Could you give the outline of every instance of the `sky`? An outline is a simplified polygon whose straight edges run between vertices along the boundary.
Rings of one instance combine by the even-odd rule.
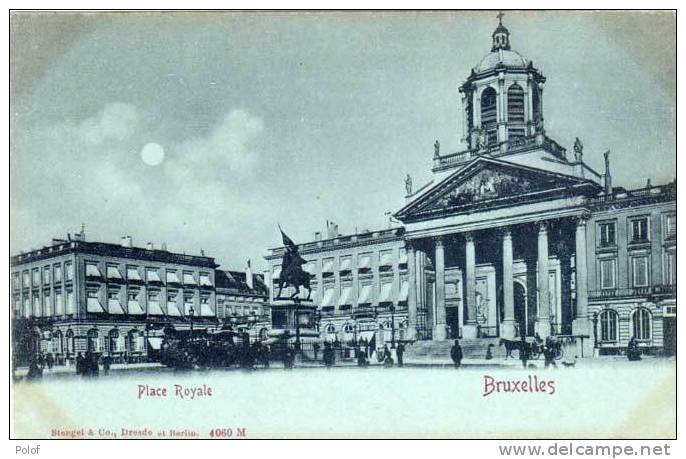
[[[213,256],[224,268],[242,269],[249,258],[258,269],[267,267],[262,256],[281,243],[277,223],[297,242],[307,242],[332,219],[343,234],[388,227],[387,212],[397,212],[404,203],[404,177],[410,173],[416,188],[431,179],[433,143],[438,138],[443,153],[461,150],[461,101],[457,89],[490,48],[492,31],[497,26],[496,11],[481,12],[159,13],[12,13],[10,24],[10,253],[38,248],[85,225],[88,240],[119,242],[122,235],[131,235],[136,246],[165,243],[170,251]],[[575,137],[582,138],[586,163],[602,172],[604,151],[610,148],[613,185],[633,188],[669,182],[676,176],[676,87],[675,16],[670,12],[508,12],[503,21],[510,31],[511,48],[526,56],[547,77],[543,106],[547,134],[570,150]]]

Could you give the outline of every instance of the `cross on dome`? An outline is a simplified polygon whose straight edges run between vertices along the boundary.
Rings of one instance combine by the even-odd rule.
[[[493,41],[492,51],[496,51],[500,49],[506,50],[510,50],[509,36],[509,32],[507,28],[502,25],[502,20],[504,13],[500,12],[497,16],[499,20],[499,23],[492,35]]]

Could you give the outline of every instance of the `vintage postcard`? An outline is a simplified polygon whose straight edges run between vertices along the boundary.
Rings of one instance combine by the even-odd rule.
[[[676,435],[677,250],[676,177],[676,11],[477,11],[13,11],[9,12],[10,250],[7,282],[11,331],[10,439],[87,439],[674,439]]]

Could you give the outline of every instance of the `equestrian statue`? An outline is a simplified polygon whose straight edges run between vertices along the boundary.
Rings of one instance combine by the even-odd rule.
[[[284,286],[288,287],[293,285],[295,292],[291,295],[289,299],[296,299],[300,293],[300,287],[307,289],[307,298],[303,301],[310,301],[311,291],[310,282],[312,275],[306,271],[301,267],[307,262],[300,256],[297,245],[283,232],[283,230],[279,227],[281,233],[285,251],[282,261],[280,274],[278,278],[273,280],[278,281],[278,291],[277,298],[281,298],[282,290]]]

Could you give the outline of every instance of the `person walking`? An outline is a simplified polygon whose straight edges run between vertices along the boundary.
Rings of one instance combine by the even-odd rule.
[[[103,371],[104,375],[108,375],[110,370],[112,358],[109,356],[104,356],[102,359],[103,367]]]
[[[330,368],[334,365],[335,361],[335,352],[333,348],[332,347],[331,343],[325,341],[324,346],[323,357],[323,361],[326,367]]]
[[[383,361],[384,367],[392,367],[394,363],[390,349],[389,350],[388,345],[384,345],[383,354]]]
[[[46,357],[46,363],[49,370],[51,370],[53,367],[55,361],[52,353],[48,353]]]
[[[641,361],[640,351],[637,340],[633,335],[628,344],[627,351],[627,356],[628,360],[633,361]]]
[[[403,361],[403,356],[405,351],[405,347],[403,343],[401,341],[397,346],[396,350],[396,354],[398,365],[399,367],[403,367],[404,362]]]
[[[458,339],[455,339],[454,344],[451,349],[450,354],[452,360],[456,369],[460,367],[463,356],[463,352]]]
[[[319,344],[315,342],[316,343],[313,343],[314,361],[317,361],[318,355],[320,348]]]
[[[520,338],[519,357],[522,363],[523,368],[526,368],[530,353],[530,349],[529,344],[526,340],[523,334]]]
[[[558,368],[554,360],[555,355],[556,351],[555,347],[556,347],[555,343],[552,337],[548,336],[546,339],[545,344],[543,348],[544,362],[544,368],[548,368],[551,365],[556,368]]]

